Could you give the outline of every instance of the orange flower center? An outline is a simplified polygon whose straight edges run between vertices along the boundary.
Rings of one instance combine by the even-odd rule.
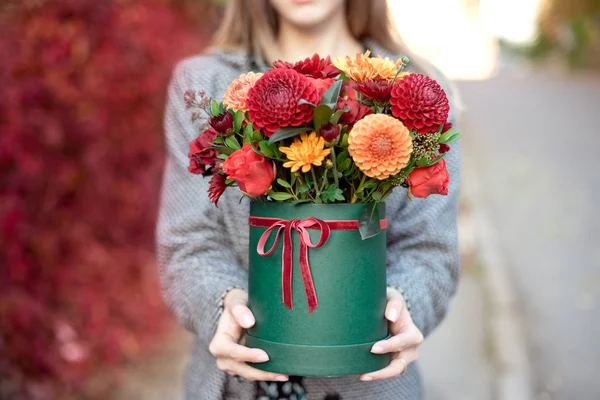
[[[371,152],[374,156],[378,157],[383,158],[389,155],[391,151],[392,147],[392,140],[386,135],[378,135],[371,144]]]

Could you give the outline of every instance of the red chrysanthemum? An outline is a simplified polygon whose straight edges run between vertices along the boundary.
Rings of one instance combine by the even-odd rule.
[[[319,93],[311,78],[305,76],[292,69],[273,69],[262,76],[250,90],[248,94],[247,105],[250,119],[254,127],[262,130],[265,135],[269,137],[280,128],[300,126],[309,122],[313,119],[313,110],[308,104],[299,105],[299,100],[303,99],[315,104],[319,102]]]
[[[345,107],[349,107],[349,111],[342,114],[339,120],[339,123],[351,127],[358,121],[362,119],[368,115],[373,114],[373,110],[370,107],[363,105],[360,101],[350,98],[345,100],[341,99],[338,101],[336,109],[341,110],[345,108]]]
[[[379,80],[380,81],[371,80],[360,83],[357,83],[355,87],[356,91],[360,93],[367,98],[380,103],[385,103],[389,102],[391,94],[392,88],[391,82]]]
[[[341,71],[332,63],[329,56],[324,59],[320,58],[318,54],[314,54],[311,58],[307,58],[294,64],[283,61],[277,61],[273,63],[274,69],[292,69],[302,74],[316,79],[333,78],[339,75]]]
[[[424,134],[437,131],[441,125],[447,122],[450,107],[448,99],[445,92],[437,82],[427,76],[419,74],[409,74],[395,84],[392,90],[390,102],[392,114],[399,119],[410,129],[416,129],[419,133]]]
[[[215,173],[211,178],[209,183],[208,196],[211,202],[215,204],[218,208],[218,202],[221,196],[227,188],[226,181],[226,177],[219,173]]]

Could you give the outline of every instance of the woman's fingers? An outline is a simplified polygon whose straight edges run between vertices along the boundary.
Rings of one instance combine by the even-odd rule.
[[[398,321],[404,309],[404,302],[403,297],[391,296],[388,301],[385,312],[385,316],[390,322],[394,323]]]
[[[418,358],[418,354],[416,348],[411,348],[398,354],[398,356],[393,359],[388,366],[380,370],[361,375],[360,379],[364,381],[369,381],[387,379],[396,377],[404,373],[408,367],[409,364]]]
[[[400,352],[413,347],[418,347],[423,341],[423,335],[413,324],[412,326],[400,333],[391,337],[388,339],[380,341],[374,344],[371,349],[371,352],[377,354],[382,354]]]
[[[235,361],[231,359],[217,359],[217,367],[231,375],[238,375],[252,381],[278,381],[283,382],[288,381],[289,378],[285,375],[259,370],[244,363]]]
[[[248,297],[247,293],[241,290],[233,289],[226,298],[226,308],[231,314],[236,323],[243,328],[248,329],[252,327],[255,323],[254,317],[251,311],[247,306]]]
[[[260,349],[248,348],[237,343],[230,337],[223,333],[217,333],[214,338],[209,347],[211,354],[218,359],[223,358],[232,359],[239,362],[265,362],[269,360],[269,358],[266,352]]]

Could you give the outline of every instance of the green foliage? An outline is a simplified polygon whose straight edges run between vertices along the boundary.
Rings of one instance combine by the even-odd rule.
[[[335,184],[330,184],[321,194],[321,198],[324,204],[325,203],[332,203],[336,201],[343,201],[346,199],[345,198],[341,189],[337,188]]]
[[[282,128],[278,130],[274,133],[272,135],[269,139],[269,143],[274,143],[290,138],[292,138],[302,133],[307,132],[313,130],[309,127],[295,127],[291,128]]]

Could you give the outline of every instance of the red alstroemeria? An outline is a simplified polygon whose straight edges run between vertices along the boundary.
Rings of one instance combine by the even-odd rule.
[[[227,188],[226,181],[226,177],[220,173],[215,173],[211,178],[209,183],[208,196],[211,202],[215,204],[218,208],[218,202],[221,196]]]

